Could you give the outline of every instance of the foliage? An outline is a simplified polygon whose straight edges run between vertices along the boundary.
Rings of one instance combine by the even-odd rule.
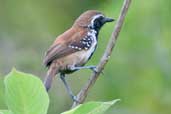
[[[40,79],[35,76],[17,71],[14,69],[13,68],[12,72],[7,75],[4,82],[5,82],[5,90],[6,100],[8,108],[8,110],[0,110],[0,114],[47,114],[47,112],[49,104],[49,98],[47,93]],[[107,109],[118,101],[119,100],[113,100],[115,101],[105,102],[90,102],[83,104],[82,104],[71,110],[63,113],[61,114],[100,114],[107,110]]]
[[[83,104],[80,105],[69,111],[62,113],[63,114],[101,114],[105,112],[109,107],[113,105],[118,101],[120,100],[118,99],[108,102],[90,102]]]
[[[21,72],[19,72],[14,69],[13,68],[12,72],[7,75],[4,82],[5,82],[5,92],[7,105],[10,111],[11,111],[15,114],[46,114],[49,104],[49,100],[48,95],[41,81],[36,77],[30,74],[26,74]]]
[[[113,52],[108,63],[103,72],[105,73],[98,80],[94,87],[90,91],[87,98],[87,102],[93,100],[98,101],[103,100],[108,101],[114,98],[118,98],[122,99],[122,103],[119,104],[117,110],[112,108],[106,113],[109,114],[171,114],[171,69],[171,13],[171,0],[132,0],[132,3],[120,34]],[[102,11],[107,16],[117,19],[123,0],[0,0],[0,109],[7,109],[4,96],[3,76],[10,71],[13,66],[24,72],[29,72],[38,76],[42,79],[44,78],[47,70],[45,68],[42,64],[44,53],[52,43],[56,37],[71,27],[75,19],[83,12],[89,9],[94,9]],[[58,76],[55,77],[53,85],[49,93],[50,100],[52,99],[49,105],[48,114],[58,114],[63,111],[70,108],[71,101],[66,92],[63,85]],[[87,65],[96,65],[104,51],[109,38],[113,29],[115,22],[114,23],[106,24],[99,33],[98,46],[95,53],[92,57]],[[83,70],[70,74],[66,77],[75,95],[78,92],[88,79],[91,72],[88,70]]]

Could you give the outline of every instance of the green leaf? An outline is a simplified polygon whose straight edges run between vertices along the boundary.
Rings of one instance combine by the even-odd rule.
[[[106,102],[90,102],[83,104],[82,104],[78,106],[73,109],[63,113],[61,114],[100,114],[104,113],[107,109],[113,105],[118,101],[121,99],[117,99],[112,101]]]
[[[12,114],[12,112],[8,110],[0,110],[0,114]]]
[[[17,71],[14,69],[13,68],[12,72],[7,75],[5,79],[5,90],[6,100],[9,110],[10,110],[14,113],[12,114],[46,114],[48,109],[49,101],[48,95],[41,80],[35,76],[31,75],[32,74],[27,74]]]

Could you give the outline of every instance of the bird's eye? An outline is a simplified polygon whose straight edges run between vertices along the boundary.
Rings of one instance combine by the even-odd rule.
[[[94,26],[96,27],[100,27],[101,25],[100,21],[98,20],[100,19],[96,19],[94,22]]]
[[[97,19],[102,20],[103,18],[103,16],[101,16]]]
[[[103,21],[104,16],[100,15],[98,15],[94,17],[96,19],[93,19],[94,23],[93,21],[92,27],[96,29],[100,29],[103,24],[102,19]]]

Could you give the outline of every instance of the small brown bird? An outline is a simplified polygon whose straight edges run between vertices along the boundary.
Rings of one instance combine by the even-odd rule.
[[[98,39],[98,34],[100,29],[106,22],[110,22],[114,21],[114,19],[105,17],[101,12],[94,10],[90,10],[85,12],[77,19],[76,20],[71,28],[62,34],[58,36],[46,53],[44,60],[44,65],[49,68],[48,69],[44,84],[48,92],[51,86],[52,82],[52,81],[56,74],[60,73],[60,77],[64,84],[69,94],[74,101],[77,101],[76,97],[73,94],[65,79],[65,74],[68,74],[81,69],[90,69],[96,72],[96,67],[94,66],[84,66],[91,57],[93,54],[96,48]]]

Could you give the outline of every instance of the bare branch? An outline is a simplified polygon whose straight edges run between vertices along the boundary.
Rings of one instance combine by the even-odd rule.
[[[90,88],[91,87],[95,84],[95,82],[104,68],[109,59],[113,49],[116,43],[116,41],[118,37],[120,31],[127,12],[130,4],[131,2],[131,0],[124,0],[124,2],[118,19],[114,28],[114,31],[113,31],[110,39],[107,46],[105,51],[98,65],[97,66],[97,73],[93,73],[91,77],[90,77],[88,81],[85,85],[77,95],[77,101],[78,99],[79,103],[76,102],[73,103],[72,108],[76,106],[80,103],[83,103],[86,97],[87,97],[88,91]]]

